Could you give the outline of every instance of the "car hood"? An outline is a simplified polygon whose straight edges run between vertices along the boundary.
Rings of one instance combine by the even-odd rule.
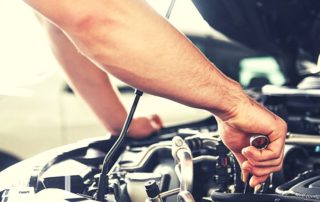
[[[228,37],[245,45],[256,50],[263,51],[269,54],[280,57],[284,55],[291,57],[297,58],[302,56],[313,62],[316,62],[320,51],[320,1],[316,0],[261,0],[230,0],[226,1],[222,0],[192,0],[205,20],[215,29],[219,31]]]

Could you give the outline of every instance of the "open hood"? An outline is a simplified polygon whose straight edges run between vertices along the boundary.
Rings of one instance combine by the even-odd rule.
[[[276,57],[284,57],[288,60],[291,60],[291,64],[299,59],[303,58],[315,63],[320,52],[320,0],[228,0],[192,0],[206,21],[215,29],[223,33],[228,37],[249,47],[258,50],[263,51]]]

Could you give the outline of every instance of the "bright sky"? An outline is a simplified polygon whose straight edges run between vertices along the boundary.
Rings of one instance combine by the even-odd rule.
[[[11,88],[28,86],[54,73],[57,69],[57,65],[48,47],[44,33],[34,16],[31,9],[20,0],[0,0],[0,22],[1,26],[0,45],[0,92],[7,91]],[[177,0],[176,5],[171,16],[170,21],[179,28],[185,31],[201,32],[205,30],[209,30],[209,26],[203,21],[200,15],[189,0]],[[164,14],[170,2],[169,0],[149,0],[152,5],[157,8],[159,13]]]

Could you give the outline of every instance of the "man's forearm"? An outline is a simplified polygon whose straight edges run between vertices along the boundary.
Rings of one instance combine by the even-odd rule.
[[[142,0],[110,0],[106,1],[96,0],[87,1],[81,0],[76,2],[67,0],[44,1],[32,0],[26,1],[62,28],[69,36],[81,52],[105,69],[126,82],[145,91],[172,99],[191,106],[210,110],[219,115],[231,111],[238,102],[238,96],[243,96],[241,89],[237,83],[227,78],[211,63],[204,57],[196,47],[180,33],[173,28],[166,20],[158,15]]]
[[[90,61],[87,58],[80,54],[69,40],[57,27],[46,21],[41,22],[48,32],[50,39],[52,49],[57,59],[61,65],[68,78],[69,83],[72,87],[86,102],[95,113],[108,131],[115,134],[119,134],[127,113],[123,105],[119,99],[116,91],[112,86],[106,73],[99,69]]]

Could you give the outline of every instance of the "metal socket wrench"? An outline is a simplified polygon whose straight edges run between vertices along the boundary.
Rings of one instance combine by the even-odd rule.
[[[269,138],[265,135],[255,135],[250,138],[250,145],[255,147],[260,150],[266,149],[268,146],[270,142]],[[252,174],[249,174],[248,177],[247,181],[245,182],[244,193],[253,193],[254,191],[255,190],[251,187],[250,187],[249,183],[252,176]]]

